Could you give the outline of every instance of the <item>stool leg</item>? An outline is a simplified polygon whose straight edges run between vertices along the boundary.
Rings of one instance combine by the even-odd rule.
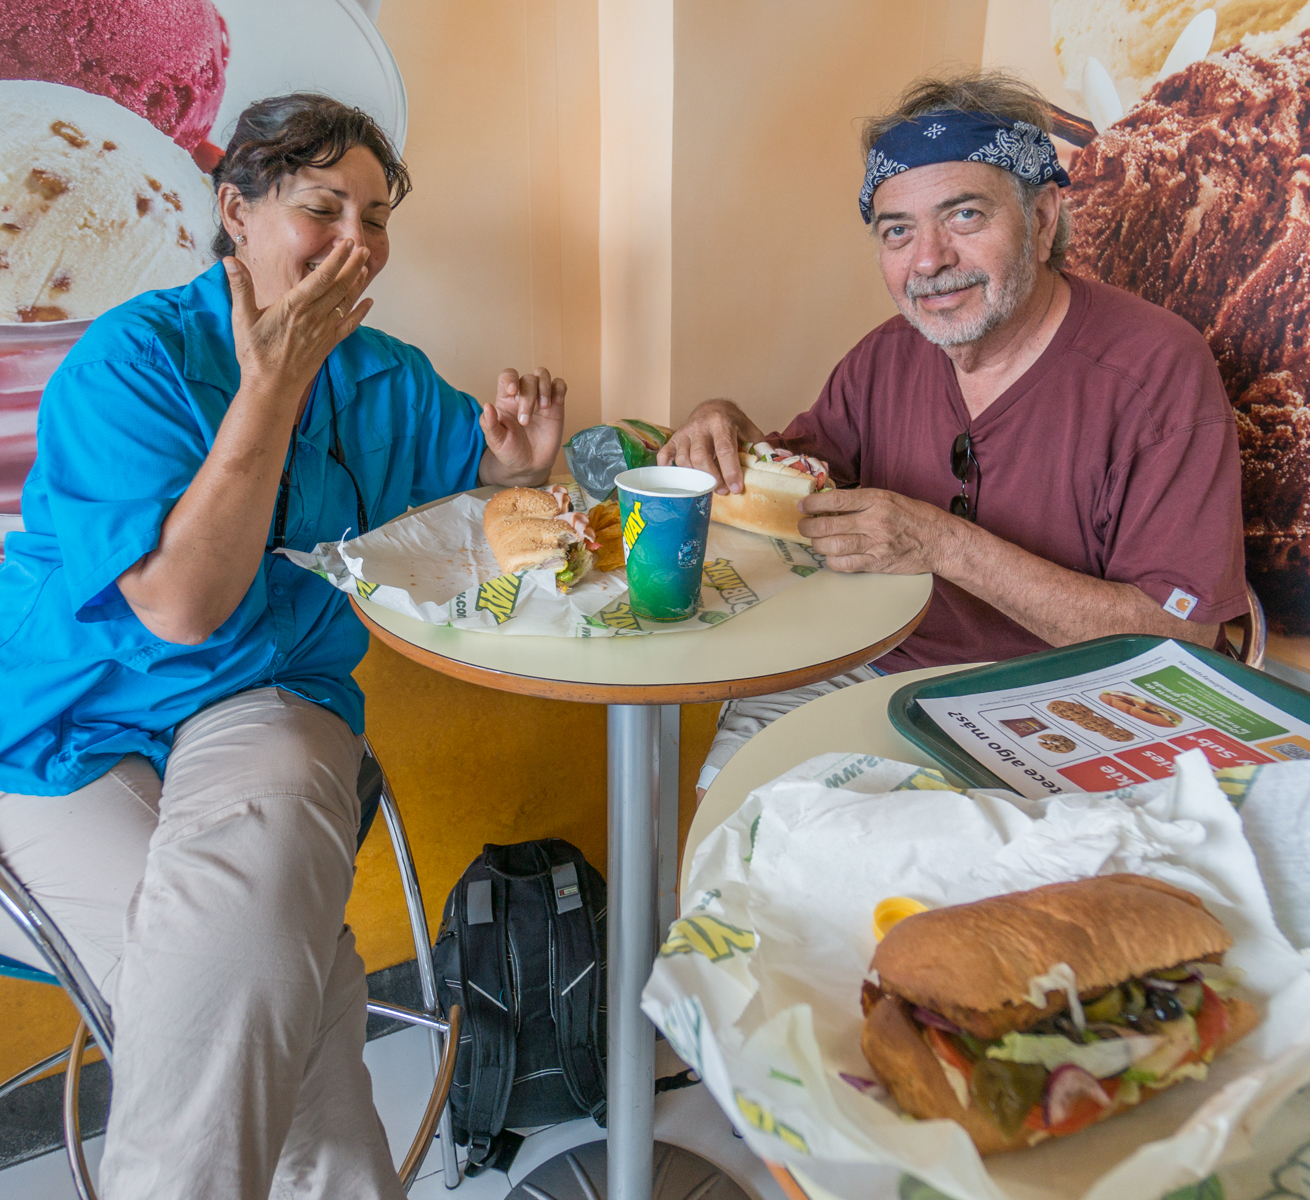
[[[431,941],[415,865],[402,820],[384,770],[383,783],[379,804],[393,847],[400,873],[416,952],[416,961],[424,1010],[430,1015],[437,1015],[436,981],[431,954]],[[461,1181],[454,1143],[450,1111],[448,1103],[443,1110],[438,1127],[445,1186],[451,1189],[458,1187]],[[434,1072],[439,1070],[444,1044],[442,1035],[428,1029]]]
[[[77,1191],[81,1200],[98,1200],[96,1192],[90,1180],[89,1171],[84,1154],[80,1130],[79,1097],[80,1074],[89,1030],[85,1019],[79,1021],[69,1052],[69,1061],[65,1077],[64,1102],[64,1137],[66,1154]]]

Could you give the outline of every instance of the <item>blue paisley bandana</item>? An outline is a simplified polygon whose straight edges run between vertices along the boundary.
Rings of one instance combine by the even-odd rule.
[[[986,113],[945,110],[902,122],[885,133],[869,151],[864,182],[859,197],[860,212],[866,224],[870,224],[872,196],[879,185],[896,174],[921,166],[945,162],[981,162],[1001,167],[1036,187],[1054,180],[1061,187],[1069,186],[1070,178],[1060,165],[1053,142],[1040,128],[1022,121],[1012,121]]]

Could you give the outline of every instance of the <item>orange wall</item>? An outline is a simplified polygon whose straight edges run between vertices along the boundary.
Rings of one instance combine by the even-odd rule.
[[[832,368],[862,335],[896,312],[878,273],[873,246],[856,206],[864,169],[859,144],[862,119],[886,106],[917,75],[951,62],[978,65],[987,5],[983,0],[934,0],[909,6],[893,0],[720,0],[677,5],[672,224],[673,262],[670,414],[675,424],[706,397],[728,396],[737,400],[767,432],[812,404]]]
[[[392,218],[392,260],[372,290],[377,303],[369,322],[421,347],[449,382],[481,398],[490,398],[499,369],[546,367],[569,382],[568,432],[599,421],[598,153],[599,109],[595,4],[577,0],[384,0],[378,23],[400,65],[410,101],[406,156],[416,187]]]

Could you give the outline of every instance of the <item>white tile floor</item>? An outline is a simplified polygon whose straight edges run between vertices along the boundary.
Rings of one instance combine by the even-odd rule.
[[[762,1164],[732,1132],[729,1123],[703,1086],[661,1094],[656,1100],[656,1134],[661,1140],[690,1148],[719,1166],[757,1200],[783,1200],[782,1192]],[[364,1056],[374,1080],[375,1101],[398,1159],[407,1149],[429,1094],[432,1078],[426,1033],[412,1028],[369,1042]],[[579,1120],[531,1134],[520,1150],[509,1176],[493,1170],[463,1182],[454,1194],[443,1186],[439,1151],[434,1147],[411,1191],[411,1200],[501,1200],[511,1187],[542,1162],[574,1146],[604,1137],[593,1122]],[[57,1152],[0,1171],[0,1195],[6,1200],[76,1200],[76,1194],[63,1153]],[[671,1074],[683,1068],[662,1041],[657,1048],[657,1074]],[[86,1143],[87,1158],[93,1172],[98,1164],[101,1138]]]

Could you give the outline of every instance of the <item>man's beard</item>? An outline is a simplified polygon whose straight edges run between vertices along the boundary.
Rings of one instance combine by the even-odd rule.
[[[1036,282],[1037,266],[1035,248],[1029,241],[1019,259],[998,281],[981,269],[947,269],[930,278],[912,278],[906,283],[904,301],[897,299],[898,308],[907,321],[930,342],[941,347],[952,347],[976,342],[1009,321],[1019,307],[1031,294]],[[943,294],[983,284],[982,309],[967,317],[943,312],[921,317],[913,301],[926,296]]]

